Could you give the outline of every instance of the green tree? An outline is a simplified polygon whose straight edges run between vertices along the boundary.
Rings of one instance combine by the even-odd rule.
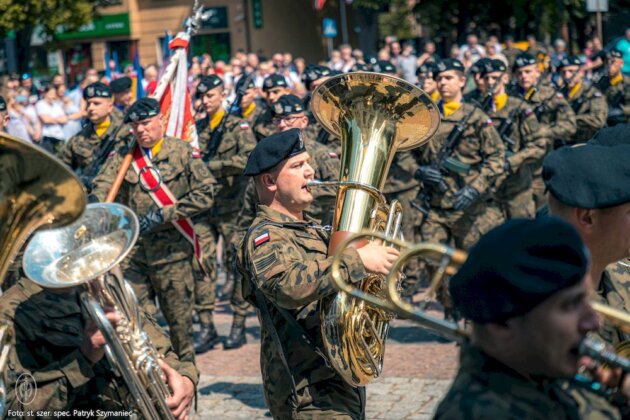
[[[9,32],[14,31],[16,36],[16,46],[18,57],[18,68],[20,72],[29,71],[28,66],[30,55],[30,40],[35,27],[41,25],[44,29],[45,33],[52,36],[57,27],[62,25],[68,30],[73,30],[88,22],[93,18],[97,6],[107,5],[107,1],[97,0],[0,0],[0,36],[6,36]]]

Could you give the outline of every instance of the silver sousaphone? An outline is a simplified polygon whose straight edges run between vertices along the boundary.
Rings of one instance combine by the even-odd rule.
[[[136,215],[127,207],[113,203],[88,204],[82,217],[66,227],[43,231],[36,234],[26,247],[23,262],[24,271],[29,278],[43,288],[56,289],[83,285],[86,289],[81,295],[81,301],[107,341],[106,354],[111,364],[123,377],[134,400],[137,412],[147,419],[173,419],[172,413],[165,403],[171,392],[163,380],[163,372],[158,363],[160,356],[152,344],[148,336],[142,329],[143,321],[136,297],[131,287],[123,278],[118,265],[131,250],[138,237],[139,225]],[[103,310],[103,306],[114,306],[123,316],[115,331]]]

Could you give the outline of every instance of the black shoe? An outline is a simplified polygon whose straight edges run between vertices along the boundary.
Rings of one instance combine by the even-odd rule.
[[[196,354],[201,354],[211,349],[221,341],[213,323],[210,324],[202,325],[200,331],[199,335],[194,339],[193,343]]]
[[[241,347],[246,343],[245,327],[244,323],[233,323],[230,334],[226,341],[224,343],[224,349],[228,350],[231,349],[237,349]]]

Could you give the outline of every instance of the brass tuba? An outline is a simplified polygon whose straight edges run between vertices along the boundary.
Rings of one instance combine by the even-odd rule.
[[[119,204],[107,203],[89,204],[84,214],[80,219],[66,227],[37,233],[26,247],[23,264],[26,275],[43,288],[63,288],[84,285],[86,290],[81,294],[81,301],[107,341],[106,355],[110,363],[124,379],[137,410],[145,419],[173,419],[172,413],[165,403],[171,392],[163,380],[163,372],[158,363],[160,356],[152,344],[149,337],[142,329],[143,319],[134,293],[131,287],[123,278],[118,265],[130,251],[137,239],[139,230],[137,217],[130,209]],[[106,305],[113,305],[124,317],[115,330],[102,309]]]
[[[435,105],[424,91],[401,79],[377,73],[355,72],[330,78],[316,89],[311,102],[313,114],[328,132],[342,140],[340,182],[312,182],[308,185],[338,186],[338,191],[328,255],[333,254],[338,244],[349,234],[366,229],[386,232],[388,238],[401,238],[400,227],[402,212],[400,204],[395,202],[388,206],[382,192],[387,174],[397,151],[407,151],[425,144],[439,127],[440,117]],[[354,298],[342,291],[321,302],[322,335],[329,362],[348,384],[361,387],[381,374],[386,340],[392,314]],[[382,295],[384,276],[370,275],[361,281],[361,290],[372,295]]]
[[[65,167],[61,162],[41,149],[26,142],[0,132],[0,284],[4,282],[6,273],[25,241],[35,230],[45,227],[55,227],[67,224],[78,218],[85,207],[86,199],[81,183],[70,170]],[[10,348],[10,335],[13,329],[5,323],[0,326],[0,418],[5,411],[7,391],[3,379],[3,373],[7,365]]]

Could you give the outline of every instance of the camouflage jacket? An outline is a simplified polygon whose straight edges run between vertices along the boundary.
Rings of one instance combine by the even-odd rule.
[[[554,140],[558,139],[564,141],[570,139],[575,135],[577,128],[575,114],[562,93],[556,91],[549,85],[543,84],[528,100],[531,107],[535,112],[537,108],[542,107],[542,112],[539,118],[540,125],[543,130],[541,137],[545,137],[548,141],[547,148],[548,152],[552,149]],[[542,166],[542,161],[538,164]]]
[[[567,96],[569,103],[576,114],[577,132],[567,143],[573,144],[576,143],[582,143],[592,138],[595,133],[605,126],[608,112],[606,99],[602,93],[594,86],[586,86],[582,85],[573,97]]]
[[[626,260],[609,265],[603,273],[597,293],[597,300],[612,307],[626,312],[630,312],[630,260]],[[604,340],[613,345],[616,345],[623,341],[630,340],[630,334],[619,329],[605,319],[598,333]]]
[[[310,156],[309,164],[313,167],[315,174],[314,176],[316,180],[327,181],[334,181],[338,180],[339,170],[339,160],[331,155],[324,146],[312,140],[308,139],[304,144]],[[314,187],[311,189],[314,200],[309,207],[305,210],[305,214],[323,223],[324,225],[331,224],[336,200],[336,189],[331,187]],[[250,226],[255,216],[258,199],[253,178],[248,183],[245,189],[242,206],[237,219],[239,228],[244,231]]]
[[[460,369],[450,389],[439,405],[434,418],[438,420],[485,419],[517,420],[578,419],[590,418],[609,419],[619,418],[619,412],[604,400],[593,395],[585,395],[589,402],[584,408],[571,396],[563,383],[543,381],[537,382],[527,379],[512,369],[486,354],[478,348],[465,342],[460,351]]]
[[[388,194],[401,192],[409,190],[413,188],[418,188],[420,183],[415,177],[415,173],[419,166],[417,161],[413,154],[414,151],[403,151],[395,154],[387,176],[384,188],[384,193]]]
[[[624,118],[626,123],[630,121],[630,76],[624,75],[622,81],[616,85],[611,85],[605,90],[604,94],[605,94],[609,109],[609,113],[608,117],[609,125],[613,125],[614,123],[623,122]]]
[[[105,357],[95,364],[89,361],[80,350],[86,321],[90,316],[80,301],[78,288],[67,294],[60,294],[45,290],[29,280],[24,278],[0,297],[0,322],[9,322],[11,335],[11,349],[7,368],[4,373],[4,379],[8,390],[6,410],[61,410],[84,409],[131,410],[133,403],[126,386]],[[198,381],[198,372],[193,363],[180,362],[172,349],[168,337],[151,317],[145,313],[144,330],[159,353],[165,356],[165,361],[182,375],[191,379],[195,385]],[[30,374],[34,380],[36,388],[33,402],[25,405],[24,398],[16,394],[16,386],[21,374]]]
[[[210,212],[212,218],[218,221],[233,221],[241,206],[248,177],[242,176],[249,154],[256,145],[255,137],[248,123],[239,117],[228,115],[225,124],[221,142],[215,154],[211,159],[207,154],[212,140],[212,131],[209,126],[199,132],[199,145],[203,160],[207,162],[209,168],[217,182],[215,189],[215,203]]]
[[[342,147],[340,139],[326,131],[319,122],[316,121],[309,124],[309,126],[305,129],[313,139],[322,144],[328,149],[330,153],[333,153],[339,157],[341,157]]]
[[[539,127],[539,123],[530,107],[517,98],[508,95],[504,108],[497,111],[490,109],[488,113],[498,131],[513,112],[517,112],[510,132],[506,133],[502,140],[506,148],[506,159],[509,163],[510,170],[503,173],[497,181],[498,189],[496,195],[498,199],[510,199],[516,194],[528,188],[532,182],[531,168],[528,164],[542,159],[546,152],[546,142],[544,138],[537,138],[533,135]]]
[[[59,155],[60,159],[75,171],[84,169],[94,161],[103,145],[103,140],[112,135],[113,133],[122,122],[119,111],[111,113],[111,121],[109,126],[101,138],[95,132],[94,123],[88,122],[79,133],[69,139],[65,145],[61,150]],[[131,136],[130,132],[131,128],[128,124],[124,124],[119,130],[115,140],[114,150],[118,150],[129,142]]]
[[[139,239],[130,255],[131,257],[140,259],[151,265],[162,264],[192,257],[193,248],[187,240],[170,222],[183,218],[193,216],[211,208],[214,198],[214,178],[201,159],[193,157],[191,147],[184,141],[166,136],[161,149],[152,159],[153,166],[159,171],[163,182],[177,199],[177,204],[163,207],[164,223]],[[157,209],[157,205],[148,193],[141,186],[138,175],[130,164],[118,194],[116,201],[129,207],[140,217],[149,211]],[[94,181],[94,189],[91,193],[103,202],[113,182],[124,157],[122,154],[116,154],[109,159],[106,165]]]
[[[258,118],[264,113],[266,109],[266,105],[260,100],[256,100],[254,108],[244,116],[245,112],[240,107],[238,111],[238,116],[248,122],[253,128]]]
[[[267,137],[276,132],[276,127],[272,119],[272,112],[268,105],[265,105],[263,110],[262,108],[254,122],[253,129],[257,142]]]
[[[471,186],[482,195],[490,193],[497,179],[503,172],[505,153],[505,147],[496,130],[491,119],[478,108],[463,102],[459,109],[448,117],[442,116],[441,124],[435,136],[431,138],[424,150],[421,159],[421,165],[433,165],[450,132],[465,115],[472,112],[473,114],[468,121],[468,124],[455,149],[449,158],[447,163],[450,168],[444,178],[449,189],[442,195],[436,188],[433,194],[431,205],[438,208],[451,209],[453,205],[455,192],[467,185]]]
[[[309,218],[301,221],[278,212],[264,205],[260,205],[249,235],[239,248],[238,263],[239,270],[243,275],[243,296],[255,305],[253,286],[257,287],[265,297],[272,321],[282,343],[289,367],[298,390],[339,375],[333,369],[328,367],[320,355],[302,337],[300,332],[284,319],[278,308],[284,308],[295,318],[317,347],[323,349],[318,301],[335,294],[336,290],[331,279],[331,269],[332,257],[327,257],[329,234]],[[281,361],[279,352],[259,312],[261,323],[261,365],[266,400],[276,404],[287,401],[292,392],[291,382]],[[367,274],[356,249],[347,249],[342,258],[342,275],[348,280],[358,281]],[[283,226],[261,225],[266,220]]]

